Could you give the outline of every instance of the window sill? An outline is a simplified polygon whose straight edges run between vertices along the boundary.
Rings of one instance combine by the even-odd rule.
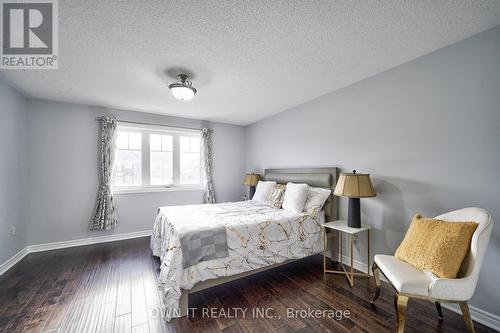
[[[114,195],[131,194],[151,193],[168,192],[172,192],[195,191],[203,191],[205,187],[198,185],[192,186],[184,186],[162,187],[150,187],[132,188],[114,189],[113,192]]]

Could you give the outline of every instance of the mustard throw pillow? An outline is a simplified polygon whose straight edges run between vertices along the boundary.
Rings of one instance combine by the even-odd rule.
[[[470,244],[473,234],[477,227],[477,223],[473,222],[452,222],[429,218],[424,218],[420,215],[415,215],[404,239],[396,251],[395,257],[425,271],[430,271],[437,276],[443,278],[455,278],[465,257],[470,249]]]

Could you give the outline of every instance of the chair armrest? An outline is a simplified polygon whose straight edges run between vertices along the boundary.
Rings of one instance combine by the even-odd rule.
[[[470,276],[469,277],[459,278],[457,279],[439,278],[431,282],[429,289],[429,296],[435,298],[444,300],[457,301],[467,301],[471,298],[474,293],[476,284],[474,277]]]

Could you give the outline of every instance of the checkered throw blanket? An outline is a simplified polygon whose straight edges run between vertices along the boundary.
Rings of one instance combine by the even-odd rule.
[[[196,264],[202,261],[206,261],[226,257],[229,255],[228,250],[226,226],[212,226],[199,230],[186,232],[180,235],[180,239],[182,251],[182,262],[183,268],[186,268]]]
[[[177,239],[181,248],[183,269],[204,261],[222,258],[229,256],[227,237],[227,232],[222,215],[226,215],[226,211],[217,205],[187,205],[182,206],[159,207],[159,212],[153,230],[152,244],[153,254],[161,257],[165,259],[164,255],[170,256],[175,252],[177,247],[175,239]]]

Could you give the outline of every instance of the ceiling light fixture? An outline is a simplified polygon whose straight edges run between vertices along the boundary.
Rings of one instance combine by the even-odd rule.
[[[189,79],[189,76],[185,74],[178,74],[178,81],[174,82],[168,86],[171,92],[174,97],[180,100],[189,100],[193,98],[197,91],[192,85],[192,83]]]

